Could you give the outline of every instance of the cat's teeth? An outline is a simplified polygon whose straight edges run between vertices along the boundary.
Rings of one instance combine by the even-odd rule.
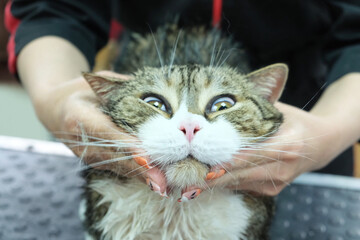
[[[177,200],[179,201],[177,202],[188,202],[189,200],[187,197],[183,196]]]
[[[178,202],[188,202],[190,200],[194,199],[199,196],[202,191],[201,189],[197,189],[195,190],[186,192],[182,194],[181,198],[178,199]]]
[[[168,198],[167,192],[166,189],[164,193],[160,193],[161,196],[164,197]]]

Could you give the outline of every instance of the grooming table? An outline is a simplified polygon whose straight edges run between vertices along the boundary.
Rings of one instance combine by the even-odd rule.
[[[78,216],[78,207],[81,196],[82,179],[78,175],[76,170],[80,168],[78,159],[61,143],[47,142],[0,136],[0,240],[49,240],[53,239],[70,240],[77,240],[84,239],[82,226]],[[271,228],[271,240],[295,240],[299,239],[316,240],[360,240],[360,179],[320,174],[310,173],[302,175],[298,178],[277,197],[277,212]]]

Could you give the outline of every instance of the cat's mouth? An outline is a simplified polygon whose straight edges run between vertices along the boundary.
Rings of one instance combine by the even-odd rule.
[[[196,162],[198,162],[204,165],[209,169],[211,168],[211,165],[207,163],[205,163],[195,157],[190,153],[184,160],[180,160],[182,161],[191,159],[190,160],[198,161]]]

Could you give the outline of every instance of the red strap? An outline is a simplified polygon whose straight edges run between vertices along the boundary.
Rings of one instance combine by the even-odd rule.
[[[5,7],[5,11],[4,20],[6,29],[12,34],[14,34],[20,22],[20,20],[16,18],[12,15],[11,10],[12,1],[8,1]]]
[[[213,3],[212,26],[216,28],[220,28],[221,27],[221,23],[222,7],[222,0],[213,0]]]
[[[124,28],[122,24],[116,20],[114,19],[113,18],[111,22],[110,29],[109,38],[115,40],[119,39],[119,37],[122,33],[124,30]]]
[[[17,73],[16,72],[16,65],[17,57],[15,53],[15,36],[17,28],[20,24],[20,20],[16,18],[12,15],[11,10],[12,1],[8,1],[5,7],[5,14],[4,18],[5,26],[10,33],[11,34],[7,45],[8,59],[8,65],[9,71],[13,74]]]

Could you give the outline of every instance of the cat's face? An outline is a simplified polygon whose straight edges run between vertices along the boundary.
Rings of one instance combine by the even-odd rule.
[[[214,68],[195,65],[189,66],[173,66],[170,72],[166,69],[152,68],[146,68],[137,72],[132,80],[108,79],[92,74],[84,74],[86,78],[94,90],[102,100],[106,112],[118,126],[137,136],[141,141],[141,148],[146,150],[151,159],[155,164],[166,165],[191,157],[203,163],[211,166],[231,162],[233,155],[250,144],[260,140],[277,130],[282,121],[282,116],[272,104],[281,94],[287,75],[287,67],[282,64],[277,64],[245,76],[228,67]]]

